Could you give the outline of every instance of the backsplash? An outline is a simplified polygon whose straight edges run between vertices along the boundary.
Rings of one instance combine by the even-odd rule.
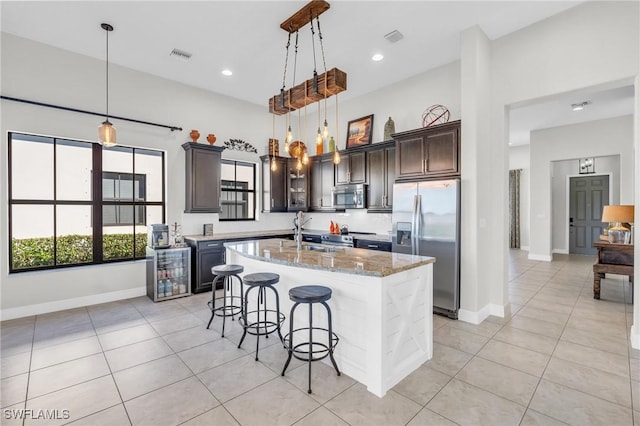
[[[181,223],[183,235],[202,235],[203,224],[208,223],[213,224],[214,233],[242,231],[293,229],[293,220],[296,213],[259,213],[257,221],[227,222],[220,222],[218,214],[182,214]],[[350,231],[369,232],[385,235],[391,230],[391,214],[381,213],[370,214],[360,208],[337,213],[311,212],[305,213],[305,218],[313,218],[304,228],[316,230],[329,230],[331,220],[342,225],[347,225]]]

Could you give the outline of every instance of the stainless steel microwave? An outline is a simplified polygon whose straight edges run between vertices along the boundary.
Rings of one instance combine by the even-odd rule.
[[[342,185],[334,187],[332,191],[332,195],[333,207],[339,209],[346,209],[365,208],[366,198],[365,200],[366,189],[364,184],[354,184],[352,185]]]

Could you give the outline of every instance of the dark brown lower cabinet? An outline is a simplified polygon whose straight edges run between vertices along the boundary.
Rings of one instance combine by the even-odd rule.
[[[214,266],[224,264],[226,256],[226,250],[224,246],[224,240],[217,240],[213,241],[201,241],[188,244],[192,247],[192,272],[192,279],[191,290],[193,294],[207,291],[211,291],[212,282],[215,276],[210,269]]]
[[[204,292],[211,291],[213,281],[215,277],[211,270],[214,266],[226,263],[226,252],[225,243],[230,242],[276,238],[290,238],[292,234],[284,234],[282,235],[258,236],[233,239],[208,240],[204,241],[191,239],[187,237],[185,240],[192,250],[191,256],[192,262],[191,268],[192,272],[191,277],[191,292],[195,294]],[[222,288],[222,283],[218,283],[217,289]]]

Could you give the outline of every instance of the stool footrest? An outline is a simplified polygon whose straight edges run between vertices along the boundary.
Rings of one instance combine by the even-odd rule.
[[[225,297],[220,297],[215,299],[216,301],[220,300],[221,302],[225,300],[233,302],[233,299],[238,299],[240,304],[236,305],[223,304],[215,308],[212,307],[212,301],[208,301],[207,304],[213,315],[221,317],[225,317],[239,315],[242,311],[242,307],[241,305],[243,298],[239,296],[227,296]]]
[[[285,319],[285,315],[275,310],[266,310],[268,317],[253,321],[248,317],[255,317],[259,313],[261,317],[266,311],[261,309],[246,312],[246,314],[239,317],[239,322],[242,327],[245,328],[247,333],[258,336],[271,334],[278,331]]]
[[[339,338],[336,334],[332,332],[332,347],[328,343],[313,341],[314,342],[304,341],[298,343],[291,347],[291,333],[286,334],[283,339],[283,344],[286,350],[290,350],[295,358],[302,361],[309,361],[309,353],[311,353],[311,361],[318,361],[323,359],[330,355],[338,344]],[[302,328],[294,329],[293,334],[305,332],[304,336],[308,338],[309,327],[304,327]],[[315,331],[321,331],[328,334],[328,329],[319,327],[312,327],[311,329]]]

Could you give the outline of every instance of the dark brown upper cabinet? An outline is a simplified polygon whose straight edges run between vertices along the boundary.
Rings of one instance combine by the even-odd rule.
[[[286,212],[288,208],[287,199],[288,163],[288,159],[284,157],[264,155],[260,157],[262,165],[262,212]],[[275,170],[271,170],[271,164],[275,165]]]
[[[188,142],[182,145],[185,152],[186,165],[185,190],[185,213],[220,213],[220,200],[221,154],[225,147],[220,147]]]
[[[367,165],[368,185],[367,204],[368,212],[390,212],[392,209],[393,195],[393,185],[396,179],[395,166],[395,142],[391,141],[372,145],[367,152]]]
[[[347,151],[340,152],[341,158],[340,163],[335,166],[335,184],[366,183],[366,150],[360,150],[355,152],[345,152]]]
[[[396,180],[411,180],[425,178],[451,177],[460,175],[460,120],[450,123],[399,133],[393,135],[396,145]]]
[[[309,204],[310,210],[329,210],[333,209],[332,202],[332,189],[334,185],[334,174],[333,153],[328,153],[319,156],[311,157],[309,166],[310,178],[310,197]]]

